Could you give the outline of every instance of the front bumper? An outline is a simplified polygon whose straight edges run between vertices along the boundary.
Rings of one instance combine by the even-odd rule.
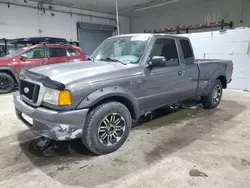
[[[57,140],[70,140],[81,137],[84,124],[89,109],[85,109],[68,111],[57,111],[51,110],[41,107],[35,108],[28,105],[20,98],[20,95],[17,91],[14,95],[14,103],[17,117],[26,125],[31,129],[37,134],[50,139]],[[33,124],[29,123],[22,115],[23,113],[33,119]]]

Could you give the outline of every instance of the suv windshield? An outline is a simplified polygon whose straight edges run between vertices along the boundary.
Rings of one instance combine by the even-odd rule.
[[[25,48],[21,48],[19,49],[14,51],[3,57],[10,58],[11,58],[15,56],[25,50]]]
[[[103,60],[115,62],[132,63],[138,63],[142,54],[143,53],[148,42],[150,37],[149,35],[136,35],[134,36],[125,36],[110,38],[105,40],[96,50],[90,57],[91,59],[96,60]]]

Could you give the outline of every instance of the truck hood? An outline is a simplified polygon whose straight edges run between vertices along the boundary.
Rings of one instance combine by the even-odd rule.
[[[57,81],[66,85],[83,79],[87,81],[91,81],[91,82],[103,79],[103,76],[101,79],[101,75],[109,75],[113,73],[115,73],[119,70],[123,70],[134,66],[136,65],[130,64],[124,65],[117,62],[108,62],[100,61],[96,62],[88,61],[80,61],[76,62],[69,62],[57,64],[43,66],[31,69],[29,71],[47,76],[52,80]],[[118,77],[117,73],[114,77]]]
[[[14,59],[10,58],[0,58],[0,66],[7,66],[12,63],[12,60]]]

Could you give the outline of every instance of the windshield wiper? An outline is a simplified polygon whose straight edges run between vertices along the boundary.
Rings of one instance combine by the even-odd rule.
[[[111,58],[107,57],[109,58],[104,58],[99,60],[106,61],[118,62],[124,65],[126,65],[126,63],[116,59]]]

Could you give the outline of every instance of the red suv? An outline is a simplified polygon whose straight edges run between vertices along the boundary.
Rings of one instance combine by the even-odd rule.
[[[67,63],[75,61],[86,61],[87,57],[84,52],[82,52],[80,48],[70,45],[46,44],[39,44],[37,45],[31,46],[19,49],[11,53],[0,59],[0,94],[5,93],[11,92],[18,83],[18,76],[21,71],[24,70],[39,66],[65,62]]]

